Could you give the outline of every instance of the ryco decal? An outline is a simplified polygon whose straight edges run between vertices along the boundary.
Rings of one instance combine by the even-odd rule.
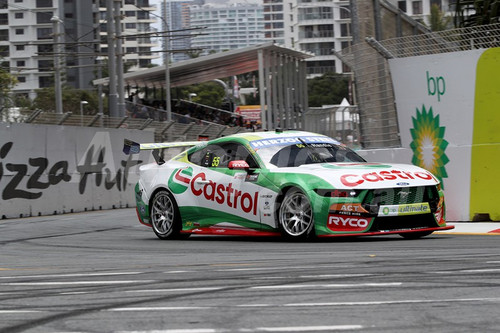
[[[227,186],[223,184],[217,183],[210,180],[206,184],[206,177],[205,173],[199,173],[192,178],[190,186],[191,192],[196,196],[203,196],[206,200],[214,202],[221,205],[226,205],[231,208],[244,210],[243,212],[257,215],[258,191],[252,194],[233,188],[233,183],[229,183]],[[197,181],[203,181],[198,184]]]
[[[347,231],[351,232],[358,231],[362,231],[366,229],[370,224],[372,218],[366,218],[351,216],[329,215],[328,220],[327,227],[332,231]]]
[[[435,179],[430,173],[426,172],[412,172],[396,170],[388,171],[373,172],[360,175],[352,174],[346,174],[341,176],[340,179],[343,185],[350,187],[355,187],[365,182],[377,182],[390,180],[403,179],[407,180],[411,179],[415,179],[430,180]]]

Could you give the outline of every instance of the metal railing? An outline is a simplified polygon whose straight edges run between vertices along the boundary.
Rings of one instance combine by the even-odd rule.
[[[210,121],[189,117],[186,115],[176,113],[172,113],[172,121],[165,121],[165,111],[148,107],[152,117],[142,118],[134,118],[129,115],[122,117],[109,117],[105,115],[96,114],[92,115],[84,115],[68,112],[60,114],[38,110],[32,110],[17,108],[11,108],[0,113],[0,122],[42,124],[87,127],[118,128],[145,130],[150,130],[155,132],[155,142],[187,140],[211,139],[244,131],[249,131],[250,129],[241,126],[237,126],[232,123],[217,123]]]

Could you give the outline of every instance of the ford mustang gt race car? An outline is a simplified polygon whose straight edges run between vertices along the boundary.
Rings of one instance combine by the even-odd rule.
[[[453,229],[445,223],[445,205],[440,183],[429,171],[412,165],[376,163],[369,163],[346,146],[327,136],[301,131],[270,131],[237,134],[208,141],[139,144],[125,139],[124,152],[128,154],[151,149],[157,162],[141,166],[139,180],[135,188],[138,216],[141,223],[151,227],[159,239],[179,239],[194,234],[282,236],[291,239],[303,239],[314,236],[323,237],[398,234],[405,238],[419,238],[440,230]],[[166,162],[162,157],[161,150],[172,147],[190,147]]]

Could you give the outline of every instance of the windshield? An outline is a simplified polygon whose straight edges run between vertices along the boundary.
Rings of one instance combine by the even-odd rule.
[[[270,164],[277,167],[296,167],[304,164],[323,163],[348,162],[366,162],[365,160],[349,148],[342,145],[331,143],[317,143],[311,142],[307,143],[303,143],[293,144],[284,146],[280,145],[273,146],[257,149],[257,153],[266,164]]]

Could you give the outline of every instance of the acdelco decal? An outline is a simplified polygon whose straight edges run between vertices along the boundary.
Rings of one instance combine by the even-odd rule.
[[[430,180],[435,179],[430,173],[426,172],[412,172],[397,170],[393,170],[389,171],[385,171],[366,173],[361,175],[351,174],[346,174],[341,176],[340,179],[343,185],[347,186],[352,187],[358,186],[366,181],[371,182],[376,182],[392,180],[401,179],[415,179]]]
[[[328,220],[327,227],[332,231],[348,231],[352,232],[365,230],[370,224],[372,218],[367,218],[351,216],[329,215]]]
[[[243,192],[234,188],[233,187],[233,183],[229,183],[226,187],[224,184],[217,183],[210,180],[206,183],[200,184],[196,182],[199,180],[206,182],[206,177],[205,173],[199,173],[192,178],[190,186],[191,192],[196,196],[203,196],[206,200],[214,202],[221,205],[225,204],[229,207],[235,209],[241,209],[246,213],[251,213],[257,216],[258,192],[255,192],[253,195],[247,192]]]

